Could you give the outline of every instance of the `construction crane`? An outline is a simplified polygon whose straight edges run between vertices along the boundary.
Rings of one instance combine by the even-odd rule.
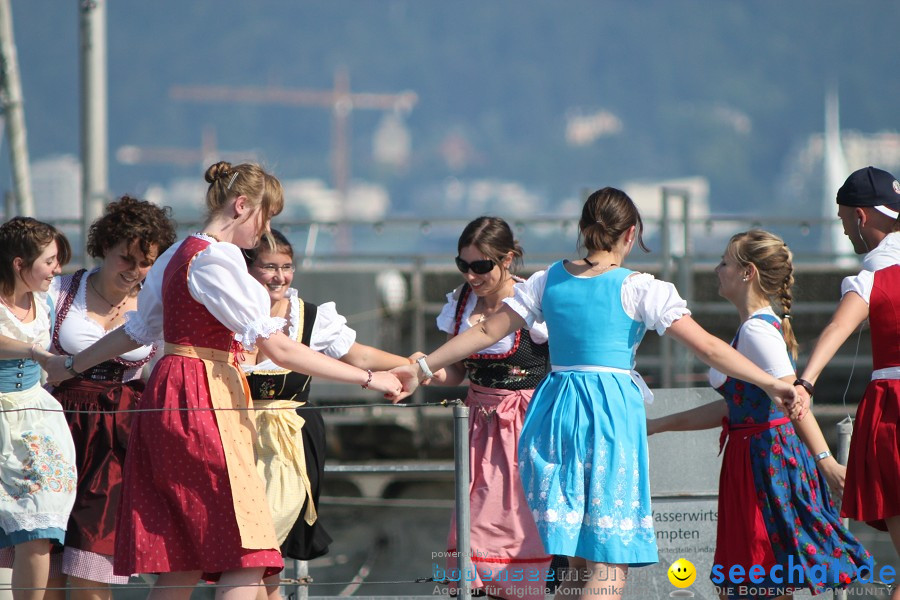
[[[353,110],[377,110],[409,113],[418,101],[418,95],[411,91],[404,91],[396,94],[351,92],[349,75],[346,69],[340,68],[335,73],[333,90],[298,89],[275,87],[183,86],[171,87],[170,98],[184,101],[279,105],[286,106],[328,108],[332,113],[332,183],[345,206],[350,176],[349,119]]]
[[[226,160],[232,162],[258,162],[258,155],[256,151],[236,151],[228,152],[218,150],[216,132],[213,126],[207,126],[203,129],[200,148],[154,147],[147,147],[132,145],[122,145],[116,151],[116,159],[119,163],[129,165],[148,164],[199,165],[205,168],[219,160]]]

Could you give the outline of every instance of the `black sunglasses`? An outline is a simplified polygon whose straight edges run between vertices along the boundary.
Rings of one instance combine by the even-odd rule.
[[[458,256],[455,259],[456,265],[460,272],[464,273],[464,274],[471,270],[472,273],[479,275],[483,275],[488,273],[493,270],[495,264],[493,260],[487,259],[467,262]]]

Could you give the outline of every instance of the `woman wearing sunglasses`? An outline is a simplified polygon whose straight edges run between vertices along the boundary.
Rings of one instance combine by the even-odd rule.
[[[586,254],[581,260],[559,261],[515,287],[514,295],[482,323],[468,329],[414,364],[392,370],[403,380],[404,392],[393,399],[397,402],[416,390],[417,382],[432,376],[433,369],[444,368],[526,326],[546,321],[550,335],[551,372],[542,380],[534,394],[519,436],[519,474],[546,553],[568,557],[569,579],[557,591],[557,597],[620,598],[630,566],[645,566],[659,561],[650,498],[644,394],[650,392],[634,371],[636,350],[646,330],[673,336],[706,362],[725,373],[762,387],[777,403],[794,405],[794,387],[765,373],[738,352],[697,325],[673,285],[621,267],[636,242],[641,245],[642,219],[632,200],[621,189],[605,188],[592,193],[585,203],[579,223],[579,241]],[[494,521],[498,531],[507,522]]]
[[[472,559],[479,575],[472,587],[482,587],[487,595],[515,600],[544,598],[544,589],[534,582],[543,580],[552,558],[544,550],[533,518],[526,502],[519,476],[516,449],[525,414],[534,389],[550,369],[546,325],[540,323],[513,332],[480,351],[446,367],[446,385],[458,385],[468,376],[470,388],[465,402],[469,408],[471,534]],[[512,275],[512,269],[521,262],[523,252],[507,223],[501,218],[482,216],[468,224],[459,238],[456,264],[466,281],[447,296],[447,301],[437,320],[437,326],[451,338],[480,323],[503,306],[504,299],[513,296],[514,283],[522,280]],[[448,550],[456,552],[456,527],[454,514],[448,538]],[[520,569],[524,577],[513,576]],[[448,568],[456,568],[454,559]]]

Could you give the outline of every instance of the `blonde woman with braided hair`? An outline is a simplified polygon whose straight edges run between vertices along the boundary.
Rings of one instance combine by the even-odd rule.
[[[444,368],[488,347],[521,328],[543,322],[547,324],[551,370],[538,385],[530,401],[519,437],[517,459],[520,479],[546,554],[568,557],[569,580],[556,591],[556,598],[620,598],[625,586],[607,585],[609,581],[624,581],[631,567],[645,566],[659,561],[650,495],[644,401],[652,395],[634,368],[637,346],[649,329],[680,341],[700,359],[733,376],[755,383],[791,414],[804,408],[795,404],[791,384],[767,374],[740,353],[699,326],[673,285],[621,266],[641,238],[643,223],[634,201],[623,191],[607,186],[592,193],[584,203],[578,235],[586,256],[577,260],[560,260],[515,286],[512,297],[503,299],[504,306],[412,365],[391,370],[403,378],[405,398],[421,380],[432,377],[435,369]]]
[[[830,454],[822,433],[812,413],[792,420],[784,416],[759,387],[711,369],[710,383],[725,399],[691,410],[648,421],[648,433],[705,429],[723,425],[721,445],[727,440],[720,479],[717,545],[714,563],[726,577],[732,567],[741,565],[748,574],[752,565],[761,565],[767,574],[761,583],[735,583],[712,576],[723,598],[735,598],[738,587],[746,589],[758,586],[753,596],[787,598],[796,590],[808,586],[814,594],[829,588],[846,588],[870,555],[842,524],[830,494],[841,494],[845,470]],[[765,231],[753,230],[733,235],[717,268],[720,294],[736,307],[742,323],[731,345],[769,374],[791,384],[796,380],[795,363],[798,346],[791,322],[793,271],[791,251],[780,237]],[[788,565],[802,565],[804,578],[791,577]],[[769,579],[773,567],[781,566],[783,577]],[[828,575],[824,582],[813,574],[824,566]]]

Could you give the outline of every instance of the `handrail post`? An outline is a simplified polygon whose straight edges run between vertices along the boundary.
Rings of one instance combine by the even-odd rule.
[[[670,281],[672,268],[671,234],[669,226],[669,192],[667,188],[662,188],[660,229],[661,235],[661,267],[660,278],[664,281]],[[667,336],[663,336],[661,340],[661,380],[663,388],[673,388],[672,340]]]
[[[686,190],[663,187],[661,191],[661,269],[661,280],[675,283],[680,294],[690,306],[693,296],[693,270],[691,254],[690,217],[690,195]],[[674,351],[672,340],[665,336],[661,339],[662,388],[675,387],[675,372],[682,374],[685,379],[683,386],[689,386],[692,367],[692,356],[686,349],[680,347]],[[671,211],[670,206],[672,199],[680,199],[682,203],[682,227],[683,225],[681,255],[676,259],[673,255],[673,239],[670,223]],[[678,266],[675,279],[673,282],[673,265],[676,261]]]
[[[842,465],[846,465],[849,458],[850,441],[852,436],[853,428],[853,419],[848,416],[837,423],[838,435],[838,446],[836,460]],[[836,600],[847,600],[847,591],[844,589],[835,591]],[[841,497],[832,498],[836,505],[839,512],[840,511]],[[849,518],[843,518],[842,522],[845,528],[849,528]]]
[[[457,538],[458,565],[460,573],[459,587],[457,598],[461,600],[471,600],[471,584],[474,577],[470,580],[469,575],[472,568],[470,552],[470,500],[469,496],[470,476],[469,451],[469,408],[461,404],[453,407],[454,421],[454,449],[455,483],[456,530]]]
[[[410,291],[413,314],[412,333],[412,343],[415,351],[425,351],[425,314],[426,306],[424,276],[424,260],[421,256],[417,256],[414,261],[413,269],[411,274]],[[424,423],[425,419],[423,407],[415,407],[416,429],[413,433],[414,446],[420,458],[424,456],[427,440]],[[421,403],[422,392],[420,387],[416,394]]]
[[[308,562],[303,560],[293,559],[293,572],[295,581],[291,586],[292,590],[288,597],[292,600],[307,600],[309,593],[308,583],[301,583],[302,580],[308,576]]]

